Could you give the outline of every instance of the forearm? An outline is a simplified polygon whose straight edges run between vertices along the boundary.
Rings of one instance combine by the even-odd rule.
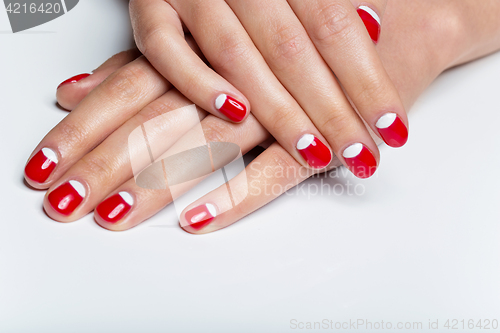
[[[462,26],[466,25],[467,29],[462,29],[461,33],[466,37],[466,41],[463,54],[452,63],[450,67],[465,63],[500,50],[500,1],[496,0],[464,0],[457,1],[460,5],[460,19]]]

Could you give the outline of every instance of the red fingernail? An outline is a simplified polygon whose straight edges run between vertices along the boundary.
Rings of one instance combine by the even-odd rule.
[[[48,148],[43,148],[36,154],[35,154],[27,164],[25,168],[25,175],[31,180],[41,184],[45,182],[51,174],[57,165],[58,159],[56,153],[52,150]]]
[[[367,6],[360,6],[357,10],[358,14],[361,18],[371,38],[376,45],[379,39],[381,28],[380,22],[380,18],[374,10]]]
[[[246,115],[247,111],[246,106],[233,98],[225,94],[223,94],[216,98],[216,109],[218,110],[227,117],[231,120],[235,122],[239,122],[243,120]]]
[[[86,78],[92,74],[79,74],[61,83],[57,88],[58,89],[62,86],[68,84],[75,83],[85,78]]]
[[[204,205],[198,206],[190,210],[185,213],[185,218],[189,225],[191,227],[195,230],[199,230],[205,227],[213,221],[217,214],[216,207],[212,204],[209,203]]]
[[[104,220],[110,223],[115,223],[121,220],[130,210],[134,202],[133,197],[127,192],[120,192],[108,198],[99,204],[96,209],[97,214]]]
[[[85,188],[79,181],[71,180],[63,184],[57,188],[48,195],[48,200],[54,210],[63,215],[67,216],[73,213],[74,210],[80,205],[84,198],[86,193]]]
[[[322,142],[312,134],[306,134],[298,141],[297,145],[297,149],[301,155],[311,167],[316,169],[320,169],[324,168],[329,165],[332,159],[332,154],[329,148]]]
[[[393,113],[388,113],[383,116],[377,121],[376,126],[380,135],[387,145],[396,148],[401,147],[407,143],[408,137],[408,129],[397,114]]]
[[[369,149],[360,143],[355,143],[344,150],[343,154],[346,164],[352,173],[357,177],[362,179],[371,177],[375,172],[377,168],[377,162],[374,156]]]

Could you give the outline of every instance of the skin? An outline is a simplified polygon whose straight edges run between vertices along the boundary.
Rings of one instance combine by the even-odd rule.
[[[305,1],[257,0],[253,1],[231,0],[200,1],[196,0],[131,0],[130,9],[136,42],[140,50],[156,69],[184,95],[202,108],[215,115],[220,116],[213,102],[222,91],[242,101],[258,120],[295,159],[305,167],[309,167],[296,148],[297,143],[304,134],[312,134],[320,140],[343,162],[342,152],[348,147],[359,142],[368,147],[378,161],[380,157],[377,146],[363,121],[377,134],[375,124],[380,117],[389,112],[397,113],[408,128],[406,113],[397,91],[386,72],[363,23],[356,12],[357,5],[368,5],[383,15],[385,1],[321,0]],[[214,70],[202,62],[185,43],[183,24],[195,39]]]
[[[61,222],[75,221],[90,212],[105,198],[121,191],[131,192],[135,200],[132,211],[117,223],[111,225],[95,214],[96,221],[105,228],[116,231],[129,229],[141,223],[170,203],[172,199],[169,191],[148,190],[138,187],[132,177],[127,142],[128,135],[138,126],[158,116],[192,103],[168,83],[150,64],[144,57],[134,58],[134,50],[112,57],[89,77],[77,83],[61,87],[58,92],[58,101],[73,111],[44,138],[34,152],[43,147],[52,147],[59,156],[59,163],[55,171],[45,184],[37,184],[27,179],[32,187],[52,191],[59,185],[70,179],[80,180],[87,188],[88,195],[83,203],[72,215],[65,217],[52,210],[45,196],[44,207],[50,217]],[[417,2],[410,0],[390,1],[385,12],[383,30],[389,33],[383,34],[378,46],[378,53],[388,74],[401,96],[405,108],[409,109],[419,95],[444,70],[485,55],[500,49],[500,3],[496,0],[485,0],[480,3],[474,0],[461,1],[459,7],[454,0],[425,0]],[[305,168],[279,144],[275,141],[247,167],[247,177],[236,177],[229,183],[237,196],[245,187],[262,190],[261,195],[249,195],[236,206],[220,215],[210,224],[200,230],[192,229],[181,214],[181,226],[188,232],[199,234],[215,231],[230,225],[274,199],[282,193],[262,194],[267,187],[277,184],[283,191],[302,182],[315,172]],[[235,142],[245,152],[263,142],[269,142],[271,135],[251,114],[242,124],[228,123],[199,109],[198,114],[201,119],[205,136],[209,142]],[[220,199],[221,188],[194,202],[189,208],[209,202],[215,204],[220,212],[226,209],[227,203]],[[273,170],[285,171],[288,177],[278,176]],[[166,150],[176,145],[166,142]],[[183,139],[190,139],[187,133]]]

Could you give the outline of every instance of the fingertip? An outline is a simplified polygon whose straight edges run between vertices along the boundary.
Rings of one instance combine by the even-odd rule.
[[[56,168],[59,161],[59,158],[56,152],[56,149],[51,149],[47,147],[43,147],[33,154],[28,161],[25,166],[24,171],[24,178],[27,184],[32,187],[36,189],[45,189],[49,188],[52,176]]]
[[[215,108],[222,114],[230,120],[236,123],[240,123],[245,120],[248,115],[248,108],[244,103],[239,101],[235,98],[228,94],[222,93],[217,96],[215,100]]]
[[[94,218],[99,225],[107,230],[116,231],[123,231],[131,228],[130,223],[127,223],[127,217],[134,207],[136,200],[130,191],[121,191],[107,198],[97,205],[94,211]]]
[[[377,120],[376,127],[380,136],[388,146],[395,148],[399,148],[404,146],[407,143],[409,135],[408,125],[399,115],[393,112],[390,112],[383,115]]]
[[[88,74],[80,74],[68,79],[63,82],[57,87],[56,94],[56,98],[59,105],[65,109],[70,111],[74,109],[86,96],[92,89],[101,82],[95,82],[95,76]]]
[[[186,208],[181,214],[179,223],[181,228],[188,233],[197,235],[202,234],[208,233],[214,231],[219,229],[214,227],[214,223],[216,218],[219,214],[219,210],[215,204],[211,203],[204,203],[195,206]]]
[[[101,217],[97,211],[98,210],[94,210],[94,219],[95,223],[104,229],[115,232],[125,231],[129,229],[131,228],[129,227],[125,227],[125,225],[120,223],[111,223],[106,221]]]

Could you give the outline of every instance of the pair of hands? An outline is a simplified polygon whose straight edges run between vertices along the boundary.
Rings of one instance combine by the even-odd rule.
[[[214,115],[233,122],[242,122],[250,111],[283,148],[303,166],[313,169],[326,169],[333,160],[333,154],[359,178],[369,178],[377,168],[380,157],[377,145],[370,135],[369,128],[392,147],[401,147],[406,143],[408,136],[408,121],[398,93],[383,66],[374,45],[379,39],[381,17],[385,9],[385,0],[307,0],[255,0],[251,1],[233,0],[131,0],[130,7],[136,42],[139,49],[156,69],[185,96],[203,109]],[[214,71],[191,49],[185,38],[187,28]]]
[[[150,120],[192,103],[175,89],[147,60],[136,51],[128,51],[113,57],[96,70],[93,74],[73,83],[60,86],[56,95],[60,104],[73,111],[44,138],[34,151],[26,167],[25,173],[27,182],[35,188],[48,189],[44,202],[46,213],[57,221],[68,222],[77,220],[95,209],[95,219],[102,226],[111,230],[125,230],[137,225],[156,213],[172,201],[169,191],[148,190],[137,186],[133,178],[127,141],[130,134],[138,127]],[[446,68],[491,52],[500,46],[498,29],[493,19],[487,20],[481,14],[484,4],[469,2],[470,7],[457,10],[454,1],[420,1],[403,0],[390,2],[385,15],[383,27],[386,32],[378,47],[380,58],[401,96],[407,109],[428,84]],[[288,189],[304,180],[310,175],[320,171],[306,168],[278,143],[274,143],[247,167],[247,178],[237,177],[230,182],[231,189],[237,194],[240,188],[251,188],[250,194],[234,209],[226,210],[225,203],[220,201],[220,188],[190,205],[181,215],[181,226],[191,233],[204,233],[217,230],[233,223],[272,200]],[[257,145],[270,139],[270,134],[252,114],[243,123],[235,124],[223,120],[198,109],[205,136],[210,142],[233,142],[239,145],[244,153]],[[189,217],[193,217],[193,209],[198,217],[204,213],[206,218],[193,224]],[[175,138],[166,137],[165,150],[174,145]],[[500,10],[494,0],[488,3],[490,10]],[[166,128],[155,128],[161,137]],[[179,172],[190,173],[188,165]],[[341,165],[334,161],[330,166]],[[269,191],[276,187],[280,191]]]

